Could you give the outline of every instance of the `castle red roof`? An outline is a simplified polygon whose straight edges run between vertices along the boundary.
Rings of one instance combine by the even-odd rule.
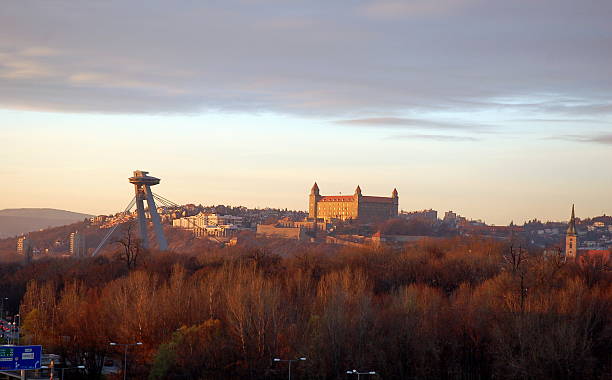
[[[376,196],[362,196],[362,201],[372,203],[393,203],[393,198]]]
[[[322,196],[319,200],[319,202],[352,202],[356,199],[354,195],[345,196],[335,195],[329,196]],[[394,198],[375,196],[361,196],[361,201],[371,203],[387,203],[392,204],[394,200],[392,199]]]
[[[319,202],[353,202],[354,200],[354,196],[350,195],[352,196],[322,196],[319,200]]]

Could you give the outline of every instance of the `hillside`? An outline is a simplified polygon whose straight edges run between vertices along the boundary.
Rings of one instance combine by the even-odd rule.
[[[90,218],[92,215],[85,214],[62,210],[46,208],[23,208],[19,209],[8,209],[0,210],[0,238],[9,237],[45,228],[65,225],[81,221],[86,218]]]

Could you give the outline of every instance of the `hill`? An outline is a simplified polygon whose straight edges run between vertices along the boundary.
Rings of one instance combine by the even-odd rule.
[[[62,210],[46,208],[23,208],[19,209],[8,209],[0,210],[0,238],[15,236],[40,229],[71,224],[92,217],[92,215],[85,214]]]

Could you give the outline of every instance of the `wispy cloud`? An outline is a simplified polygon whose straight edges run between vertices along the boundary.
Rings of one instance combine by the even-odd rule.
[[[567,124],[565,123],[588,124],[612,124],[612,122],[607,120],[598,119],[576,118],[558,118],[554,119],[538,118],[529,118],[525,119],[516,119],[508,120],[509,122],[528,123],[533,123],[531,122],[540,123],[554,123],[552,124],[562,123]]]
[[[467,136],[441,135],[430,134],[403,134],[397,135],[390,136],[386,139],[393,140],[428,140],[444,142],[472,142],[481,140],[475,137]]]
[[[500,108],[513,109],[526,114],[555,115],[557,118],[539,118],[543,121],[580,120],[588,120],[584,117],[593,117],[612,116],[612,101],[609,100],[609,95],[601,96],[594,93],[591,98],[579,97],[570,98],[546,95],[538,95],[541,101],[531,102],[520,101],[520,99],[504,101],[495,100],[480,105],[486,108]],[[528,118],[531,119],[539,119],[537,118]]]
[[[585,135],[577,135],[571,134],[567,135],[555,136],[548,138],[549,139],[569,141],[585,143],[594,143],[601,144],[612,145],[612,134],[601,133],[603,134]]]
[[[417,129],[440,130],[459,130],[474,131],[487,129],[491,127],[485,125],[473,123],[457,123],[441,121],[409,118],[387,117],[381,117],[379,118],[368,118],[341,120],[337,120],[335,123],[343,125],[363,127],[381,127],[403,129]]]

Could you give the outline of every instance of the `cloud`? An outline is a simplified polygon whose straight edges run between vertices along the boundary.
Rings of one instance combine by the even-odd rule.
[[[340,120],[336,121],[337,124],[357,126],[377,126],[390,128],[413,129],[454,130],[467,130],[471,131],[489,128],[488,126],[472,123],[474,124],[464,124],[438,121],[418,119],[409,118],[387,117],[382,117],[378,118],[368,118],[358,119]]]
[[[468,136],[439,135],[429,134],[403,134],[401,135],[396,135],[388,137],[389,140],[428,140],[444,142],[468,142],[479,141],[480,139],[474,137]]]
[[[365,13],[374,17],[393,18],[397,18],[409,16],[413,16],[432,15],[449,12],[458,8],[465,7],[476,0],[450,0],[442,1],[420,0],[404,0],[402,1],[388,0],[369,1],[363,8]]]
[[[549,139],[569,141],[585,143],[595,143],[599,144],[612,145],[612,134],[606,133],[600,133],[602,134],[586,135],[571,135],[573,134],[550,137]]]
[[[577,124],[575,123],[584,124],[609,124],[612,122],[605,120],[597,119],[581,118],[583,119],[575,118],[558,118],[554,119],[534,118],[529,119],[514,119],[509,121],[513,122],[524,123],[533,123],[531,122],[540,123],[552,123],[556,124],[561,123],[570,123]]]
[[[36,58],[46,56],[44,51],[37,48],[32,48],[19,51],[2,51],[0,48],[0,77],[6,81],[35,80],[45,77],[49,77],[53,75],[53,69]]]
[[[605,99],[601,99],[601,96],[596,95],[591,98],[583,98],[573,99],[557,98],[547,99],[551,97],[544,95],[540,97],[549,100],[531,103],[511,102],[502,103],[498,102],[491,102],[489,106],[507,107],[534,114],[557,115],[558,117],[554,119],[549,119],[541,118],[542,121],[550,120],[555,121],[561,121],[561,116],[565,121],[577,120],[576,117],[592,116],[591,121],[596,121],[595,117],[612,116],[612,101],[606,98],[610,96],[606,94]],[[582,120],[589,122],[587,118]],[[568,120],[568,116],[573,118]]]
[[[45,57],[54,56],[59,54],[59,52],[53,49],[43,46],[30,46],[20,51],[19,54],[23,56],[40,57]]]
[[[459,112],[471,118],[473,112],[503,110],[520,114],[522,118],[561,118],[571,115],[608,117],[612,112],[612,49],[608,49],[612,34],[612,2],[582,2],[571,0],[516,0],[510,8],[506,0],[427,0],[346,2],[280,1],[168,2],[159,0],[86,2],[25,0],[3,4],[0,20],[0,108],[84,112],[135,113],[265,112],[331,118],[362,117],[370,115],[414,115],[415,121],[428,112]],[[418,119],[421,129],[480,129],[478,125],[431,124]],[[409,127],[410,119],[387,121],[386,125]],[[414,16],[407,22],[387,16]],[[505,103],[496,99],[517,99]]]
[[[98,73],[86,72],[84,73],[76,73],[69,76],[68,80],[77,86],[95,87],[102,88],[120,88],[139,91],[166,93],[170,95],[184,94],[187,92],[179,88],[172,88],[164,85],[149,81],[137,80],[132,79],[129,77],[113,76],[103,73]]]

